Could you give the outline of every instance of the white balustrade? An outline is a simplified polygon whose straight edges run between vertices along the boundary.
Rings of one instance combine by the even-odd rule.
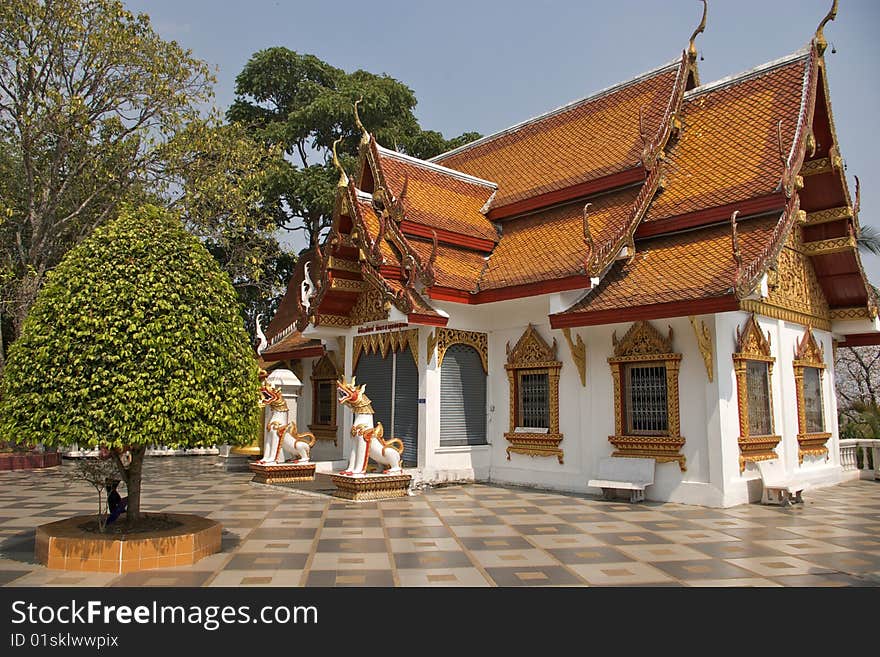
[[[860,471],[860,479],[880,479],[880,468],[878,468],[878,460],[880,460],[880,440],[874,439],[848,439],[839,441],[841,467],[846,471]],[[857,464],[861,456],[861,469]],[[869,457],[874,467],[869,467]]]

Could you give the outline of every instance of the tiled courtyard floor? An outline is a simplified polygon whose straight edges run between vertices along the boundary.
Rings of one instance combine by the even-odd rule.
[[[806,493],[805,504],[790,508],[745,505],[724,510],[672,504],[610,503],[591,497],[482,485],[438,487],[404,499],[358,504],[322,497],[311,497],[250,484],[250,473],[226,473],[213,457],[148,458],[143,510],[202,514],[223,522],[223,550],[191,566],[145,571],[125,575],[49,570],[33,562],[34,528],[46,522],[95,511],[95,492],[81,483],[69,484],[62,473],[72,469],[71,463],[45,471],[0,472],[0,586],[568,586],[601,585],[624,586],[880,586],[880,482],[856,481]]]

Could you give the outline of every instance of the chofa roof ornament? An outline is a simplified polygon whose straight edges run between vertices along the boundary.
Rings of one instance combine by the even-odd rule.
[[[707,18],[707,0],[701,0],[703,3],[703,11],[701,21],[690,37],[687,53],[691,61],[696,61],[697,51],[695,44],[695,40],[697,36],[705,31]]]
[[[334,166],[340,173],[340,177],[337,186],[344,188],[348,186],[348,177],[338,158],[337,149],[338,143],[342,141],[342,136],[333,142],[332,149],[332,161]]]
[[[824,35],[824,28],[827,23],[835,19],[838,11],[838,0],[833,0],[832,7],[820,23],[815,33],[814,40],[818,54],[822,56],[827,48],[828,43]]]

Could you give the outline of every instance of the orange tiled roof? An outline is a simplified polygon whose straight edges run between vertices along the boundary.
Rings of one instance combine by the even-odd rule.
[[[408,220],[433,228],[457,232],[468,236],[496,242],[497,236],[495,228],[481,211],[495,190],[495,186],[487,181],[481,182],[469,176],[379,147],[378,149],[380,164],[386,183],[396,198],[401,194],[405,178],[408,180],[404,204]]]
[[[295,331],[266,349],[261,355],[262,359],[267,362],[272,360],[273,355],[285,353],[300,347],[311,346],[320,346],[322,341],[305,337],[297,331]]]
[[[434,265],[435,277],[435,285],[465,291],[476,291],[480,277],[486,266],[486,260],[483,254],[464,248],[452,247],[440,244],[437,249],[437,253]],[[427,262],[432,248],[431,244],[420,240],[410,239],[409,243],[419,255],[423,262]]]
[[[787,158],[798,123],[806,77],[809,73],[809,51],[804,51],[726,81],[705,85],[686,93],[683,108],[684,129],[681,138],[669,151],[666,188],[653,202],[644,221],[652,221],[747,200],[772,193],[777,190],[783,171],[777,139],[777,121],[782,120],[783,149]]]
[[[369,195],[360,192],[357,197],[357,201],[359,210],[369,234],[369,241],[375,240],[378,234],[380,222],[373,207]],[[397,255],[384,238],[380,244],[380,251],[387,264],[394,265],[399,265],[399,259]]]
[[[584,273],[584,261],[587,251],[583,238],[583,214],[584,202],[579,201],[504,222],[501,240],[492,254],[480,284],[482,290],[555,279]],[[595,197],[589,210],[589,226],[594,242],[599,245],[625,223],[640,188],[636,186]]]
[[[613,265],[599,285],[582,300],[561,314],[628,308],[634,305],[646,305],[715,297],[732,293],[736,274],[736,266],[732,253],[731,229],[729,223],[637,242],[635,256],[629,261],[622,261]],[[738,225],[738,238],[743,263],[750,263],[760,256],[762,250],[780,218],[775,216],[741,221]]]
[[[658,131],[661,120],[673,91],[680,64],[678,60],[656,70],[533,120],[436,157],[432,161],[498,183],[499,189],[491,207],[496,208],[537,195],[562,189],[631,168],[639,164],[643,143],[639,130],[639,113],[642,109],[644,134],[649,141]]]

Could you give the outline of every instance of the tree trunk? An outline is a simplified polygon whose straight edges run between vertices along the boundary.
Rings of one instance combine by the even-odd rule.
[[[140,519],[141,484],[143,465],[146,450],[146,446],[142,446],[133,447],[130,451],[132,458],[130,466],[128,468],[128,478],[127,482],[128,494],[128,503],[126,511],[127,524],[131,526]]]

